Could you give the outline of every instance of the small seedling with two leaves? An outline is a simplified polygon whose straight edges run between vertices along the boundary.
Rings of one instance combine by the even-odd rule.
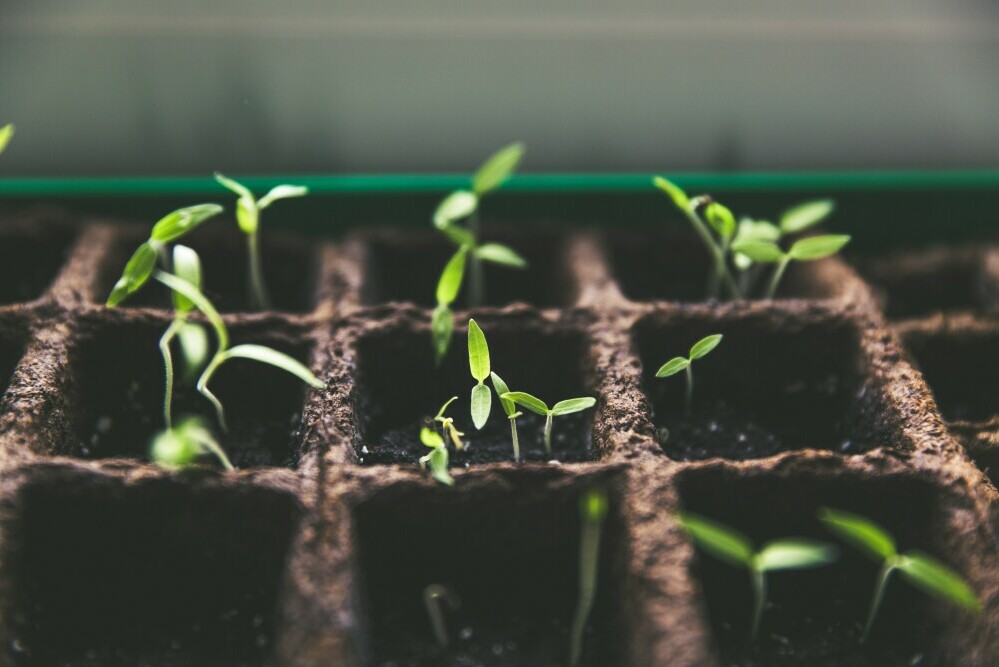
[[[471,190],[459,190],[451,193],[439,204],[433,215],[433,223],[457,248],[441,275],[436,291],[437,304],[432,319],[433,346],[439,364],[448,350],[453,331],[451,306],[460,292],[466,271],[469,275],[469,306],[478,307],[485,301],[485,291],[483,261],[519,269],[526,268],[527,262],[510,247],[497,243],[481,243],[479,212],[482,199],[499,188],[518,167],[524,152],[524,146],[518,142],[504,147],[487,159],[474,175]],[[465,226],[459,224],[466,219],[470,222]]]
[[[270,308],[270,300],[263,273],[259,232],[261,212],[280,199],[296,198],[308,195],[308,187],[292,185],[278,185],[258,200],[248,188],[236,181],[216,172],[215,177],[216,181],[237,195],[236,217],[240,230],[246,235],[249,267],[248,285],[251,305],[258,310]]]
[[[606,491],[600,487],[594,487],[586,491],[580,498],[580,518],[581,524],[579,562],[579,597],[573,620],[570,638],[570,666],[574,667],[579,664],[582,653],[583,640],[586,624],[593,606],[596,594],[598,573],[599,553],[603,523],[608,511],[608,500]]]
[[[793,243],[787,251],[782,250],[778,243],[770,241],[744,241],[734,245],[734,250],[755,262],[775,264],[776,266],[768,285],[765,298],[770,299],[774,298],[783,275],[792,261],[816,261],[836,254],[851,240],[849,235],[824,235],[804,238]]]
[[[174,426],[169,427],[154,437],[151,448],[151,459],[165,468],[181,468],[194,464],[201,455],[213,455],[226,470],[235,469],[221,446],[216,440],[211,430],[200,417],[190,417],[182,420]]]
[[[685,413],[689,416],[692,409],[693,388],[694,384],[693,371],[693,361],[704,357],[716,348],[722,342],[723,334],[713,334],[703,338],[695,343],[691,348],[688,357],[676,357],[663,364],[656,373],[657,378],[669,377],[682,371],[686,371]]]
[[[881,565],[862,635],[862,641],[867,639],[882,602],[890,576],[897,571],[912,584],[926,593],[951,602],[973,612],[981,612],[981,603],[972,589],[957,573],[927,554],[913,550],[902,553],[898,551],[894,538],[881,526],[867,518],[856,514],[823,507],[819,514],[821,520],[831,532]]]
[[[445,605],[453,611],[460,607],[460,599],[448,586],[441,584],[430,584],[423,590],[423,600],[431,625],[432,630],[436,640],[440,647],[446,649],[449,645],[449,638],[447,633],[443,606]]]
[[[428,467],[436,480],[442,484],[451,486],[455,483],[449,472],[449,456],[446,444],[442,435],[427,427],[422,427],[420,434],[421,442],[432,451],[418,460],[422,468]]]
[[[457,429],[452,417],[445,417],[445,413],[447,409],[454,401],[458,400],[458,396],[453,396],[443,404],[434,418],[434,422],[440,424],[441,434],[444,439],[450,438],[456,450],[460,451],[464,449],[464,443],[462,438],[465,434]]]
[[[801,538],[790,538],[773,540],[757,551],[750,540],[735,529],[694,513],[684,512],[679,515],[680,523],[698,546],[708,553],[733,566],[743,568],[749,573],[754,597],[754,602],[751,626],[751,639],[757,636],[767,598],[766,574],[773,571],[815,568],[833,563],[839,554],[835,546]]]
[[[508,400],[546,418],[544,430],[544,442],[546,451],[549,457],[552,453],[551,443],[553,418],[557,416],[563,416],[583,411],[593,407],[596,403],[596,399],[591,397],[572,398],[557,402],[550,408],[540,399],[526,392],[515,391],[501,394],[500,398]]]
[[[0,154],[2,154],[13,137],[15,131],[15,127],[13,123],[10,123],[0,128]]]

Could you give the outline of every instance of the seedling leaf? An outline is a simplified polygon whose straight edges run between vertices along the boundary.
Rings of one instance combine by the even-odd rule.
[[[464,246],[473,247],[476,241],[475,237],[471,232],[460,226],[456,225],[451,225],[440,230],[453,241],[456,245],[460,247]]]
[[[897,548],[893,538],[879,525],[862,516],[828,508],[823,508],[819,514],[820,518],[829,530],[848,543],[880,561],[892,558],[897,554]]]
[[[805,202],[797,205],[784,212],[780,220],[780,229],[786,234],[794,234],[807,229],[819,223],[826,218],[833,212],[835,205],[833,201],[827,199]]]
[[[243,358],[258,361],[276,367],[294,375],[314,388],[321,389],[325,386],[306,366],[289,355],[265,346],[252,344],[245,344],[232,347],[225,352],[226,358]]]
[[[501,395],[501,398],[505,398],[535,413],[543,416],[547,416],[549,411],[547,406],[544,402],[530,394],[525,392],[509,392]]]
[[[695,514],[684,512],[678,515],[680,522],[694,541],[706,551],[719,558],[733,565],[749,568],[754,554],[752,543],[742,534],[717,522]]]
[[[784,253],[776,243],[764,241],[741,241],[733,244],[732,249],[735,252],[740,253],[748,257],[755,262],[768,263],[775,263],[784,260]]]
[[[902,557],[896,566],[912,583],[926,592],[951,601],[970,610],[979,611],[981,607],[981,603],[972,589],[957,573],[930,556],[921,552],[909,551]]]
[[[583,397],[570,399],[557,402],[551,409],[552,415],[557,416],[570,414],[582,411],[593,407],[596,403],[596,399],[591,397]]]
[[[777,242],[781,237],[781,231],[777,226],[770,222],[766,221],[758,221],[748,218],[744,218],[739,222],[738,232],[736,236],[736,243],[750,241],[766,241]]]
[[[491,409],[491,401],[492,393],[486,385],[482,384],[477,384],[472,387],[471,396],[471,416],[476,429],[482,429],[485,425],[488,419]]]
[[[146,283],[153,272],[157,258],[157,251],[152,243],[146,242],[139,246],[127,263],[122,275],[113,288],[106,303],[107,307],[114,307],[120,304],[123,300],[137,291]]]
[[[207,332],[201,325],[193,322],[184,322],[177,332],[177,338],[185,365],[185,376],[190,377],[203,367],[209,357],[209,345]]]
[[[804,539],[784,539],[771,542],[764,546],[755,557],[757,567],[763,571],[813,568],[833,562],[838,554],[838,550],[832,545]]]
[[[508,417],[513,417],[516,413],[516,405],[511,399],[502,398],[504,394],[509,393],[509,389],[505,382],[495,372],[491,372],[491,376],[494,389],[496,393],[500,397],[501,406]]]
[[[445,447],[445,443],[441,435],[433,429],[426,427],[422,427],[420,434],[421,443],[430,448]]]
[[[723,238],[729,238],[734,235],[736,228],[736,223],[735,218],[731,211],[723,205],[717,202],[712,202],[705,208],[705,217],[714,230]]]
[[[517,142],[506,146],[495,153],[482,164],[474,176],[473,181],[473,189],[476,194],[481,196],[499,187],[516,169],[523,156],[525,149],[523,143]]]
[[[13,123],[9,123],[0,129],[0,153],[3,153],[13,136],[15,131],[15,127]]]
[[[792,259],[800,261],[810,261],[824,258],[836,253],[850,241],[851,237],[847,235],[826,235],[802,239],[793,244],[788,253]]]
[[[439,303],[433,312],[431,323],[431,330],[436,362],[439,364],[447,353],[453,333],[453,316],[449,307],[443,303]]]
[[[721,342],[723,338],[723,334],[715,334],[704,337],[691,347],[688,360],[692,361],[704,357],[716,348]]]
[[[214,175],[215,180],[219,183],[242,199],[245,198],[254,201],[254,198],[252,192],[242,184],[225,176],[219,172],[215,172]]]
[[[683,190],[670,181],[660,176],[653,177],[653,185],[668,195],[679,209],[686,210],[689,205],[689,198]]]
[[[262,210],[267,208],[274,202],[283,199],[304,197],[309,194],[309,189],[304,186],[289,185],[285,184],[276,186],[257,202],[258,208]]]
[[[223,208],[215,204],[202,204],[179,209],[168,214],[158,221],[153,227],[149,239],[161,243],[167,243],[179,239],[209,219],[223,212]]]
[[[153,276],[172,290],[179,292],[189,299],[205,316],[213,327],[219,340],[218,344],[220,349],[227,349],[229,342],[228,331],[219,313],[207,298],[196,287],[172,274],[157,270]]]
[[[477,324],[474,319],[470,319],[468,325],[468,344],[469,366],[472,377],[481,383],[490,376],[490,362],[488,346],[484,335],[481,329]]]
[[[196,252],[192,249],[182,245],[176,245],[173,251],[173,266],[174,274],[197,288],[202,290],[202,273],[200,260]],[[194,307],[194,303],[178,292],[172,291],[175,310],[183,314],[190,312]]]
[[[674,375],[684,370],[690,365],[690,361],[686,358],[680,357],[675,357],[660,367],[656,374],[656,377],[663,378]]]
[[[514,268],[525,268],[527,265],[527,261],[512,249],[501,244],[493,243],[488,243],[477,247],[474,252],[476,257],[482,260]]]
[[[445,266],[438,283],[436,294],[438,304],[449,305],[456,299],[461,287],[464,274],[468,247],[462,247],[452,257]]]
[[[435,416],[435,421],[442,419],[447,409],[454,401],[458,400],[458,396],[453,396],[445,402],[441,407],[438,412]]]
[[[434,226],[439,229],[444,230],[456,221],[463,219],[475,212],[478,204],[478,198],[474,193],[463,190],[459,190],[452,193],[440,202],[433,215]]]

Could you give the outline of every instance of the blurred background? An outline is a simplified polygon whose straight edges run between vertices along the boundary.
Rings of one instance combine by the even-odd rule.
[[[523,171],[698,171],[973,168],[996,167],[999,154],[999,4],[992,0],[753,0],[618,0],[511,0],[501,3],[467,0],[270,1],[266,0],[1,0],[0,5],[0,124],[15,121],[19,133],[2,160],[6,176],[204,175],[216,169],[237,173],[468,172],[499,145],[521,138],[529,147]]]

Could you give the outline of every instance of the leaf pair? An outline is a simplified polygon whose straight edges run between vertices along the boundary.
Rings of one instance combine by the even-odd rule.
[[[502,393],[500,397],[535,413],[546,417],[544,436],[544,442],[547,454],[551,455],[552,451],[551,444],[553,417],[566,415],[582,411],[593,407],[596,403],[596,399],[591,397],[584,397],[568,399],[557,402],[550,408],[540,399],[528,393],[518,391]]]
[[[826,235],[805,238],[794,243],[789,250],[785,253],[777,243],[769,241],[746,241],[735,244],[733,248],[736,252],[742,253],[754,261],[764,263],[777,263],[790,260],[801,261],[812,261],[825,258],[838,252],[849,242],[851,237],[847,235]]]
[[[691,415],[694,382],[692,362],[707,355],[717,347],[723,339],[723,334],[713,334],[705,337],[696,342],[690,349],[688,357],[675,357],[661,366],[656,373],[656,377],[661,378],[669,377],[686,370],[685,414]]]
[[[248,235],[254,234],[258,231],[260,212],[266,209],[274,202],[282,199],[295,198],[306,196],[309,192],[308,187],[291,185],[279,185],[274,187],[265,195],[258,200],[247,187],[234,180],[229,178],[216,171],[214,177],[216,181],[238,196],[236,211],[237,222],[241,230]]]
[[[458,396],[453,396],[441,406],[433,421],[441,424],[441,428],[446,432],[451,439],[456,449],[460,451],[465,448],[462,439],[465,434],[457,429],[452,418],[444,416],[447,409],[454,401],[458,400]]]
[[[455,483],[449,472],[449,455],[444,441],[439,433],[427,427],[422,427],[420,434],[421,442],[431,449],[430,453],[418,459],[421,467],[429,467],[433,475],[438,482],[451,486]]]
[[[151,447],[151,457],[153,461],[165,467],[175,468],[184,467],[193,463],[203,454],[210,454],[216,457],[226,470],[232,470],[233,466],[221,446],[217,441],[211,431],[200,417],[191,417],[182,421],[173,428],[169,428],[154,437]]]

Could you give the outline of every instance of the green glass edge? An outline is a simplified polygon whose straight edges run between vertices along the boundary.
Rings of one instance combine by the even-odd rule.
[[[716,190],[754,192],[777,191],[899,191],[986,190],[999,189],[999,170],[961,170],[957,171],[852,171],[717,173],[681,173],[662,172],[687,190],[708,192]],[[87,196],[155,196],[223,193],[224,189],[209,176],[200,177],[0,178],[0,197]],[[289,183],[308,186],[314,193],[343,195],[379,193],[392,194],[443,192],[470,186],[470,175],[455,174],[266,175],[249,177],[231,174],[252,189],[264,189],[280,183]],[[652,173],[553,173],[549,174],[524,174],[513,177],[503,188],[508,191],[536,193],[553,192],[650,192]]]

